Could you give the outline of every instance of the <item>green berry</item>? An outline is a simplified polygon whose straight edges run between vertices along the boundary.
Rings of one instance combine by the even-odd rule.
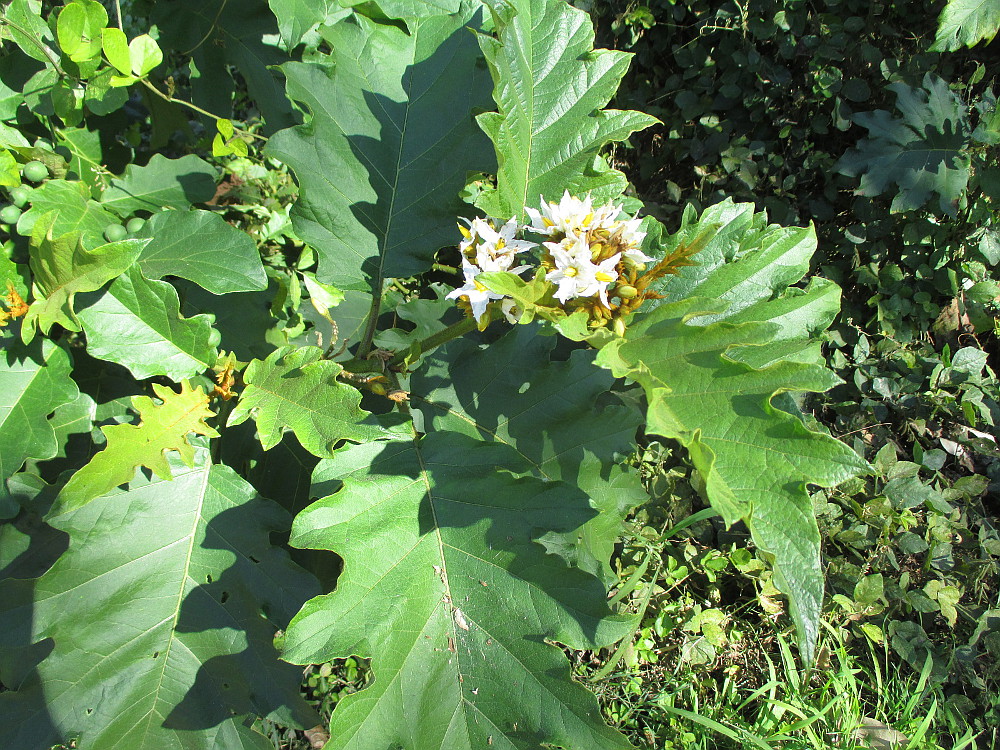
[[[16,224],[22,213],[18,207],[13,205],[9,205],[0,210],[0,223],[12,225]]]
[[[138,217],[136,217],[129,220],[126,225],[126,228],[129,234],[136,234],[142,229],[145,224],[145,220]]]
[[[25,179],[31,182],[40,182],[49,177],[49,172],[46,166],[38,160],[29,162],[22,167],[22,174]]]
[[[111,224],[106,227],[104,231],[104,237],[109,242],[117,242],[125,239],[128,233],[125,227],[119,224]]]
[[[25,186],[20,186],[10,189],[9,196],[11,203],[18,208],[23,208],[30,199],[31,189]]]

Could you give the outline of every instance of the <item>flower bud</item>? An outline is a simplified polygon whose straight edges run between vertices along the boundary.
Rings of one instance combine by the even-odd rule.
[[[620,337],[624,337],[625,331],[625,324],[623,318],[615,318],[612,325],[615,335]]]
[[[618,297],[624,300],[633,298],[638,295],[638,291],[636,287],[627,284],[617,286],[614,292]]]

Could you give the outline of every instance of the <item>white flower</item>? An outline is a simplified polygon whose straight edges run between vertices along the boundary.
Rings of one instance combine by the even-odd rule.
[[[513,239],[520,227],[516,219],[512,218],[502,225],[499,230],[493,228],[499,224],[499,220],[487,217],[486,219],[476,218],[470,221],[464,220],[469,228],[459,227],[465,237],[460,244],[460,250],[468,257],[470,249],[474,249],[475,255],[474,262],[485,269],[488,263],[506,256],[512,261],[514,254],[534,248],[536,243]],[[505,269],[489,269],[493,270],[507,270]]]
[[[615,255],[601,262],[595,266],[594,276],[595,290],[598,294],[603,304],[608,308],[609,302],[607,294],[608,285],[618,279],[619,274],[615,267],[621,258],[621,254],[615,254]],[[591,296],[595,293],[593,291],[588,295],[582,296]]]
[[[493,292],[475,280],[476,275],[485,271],[478,266],[464,261],[463,269],[465,284],[446,295],[446,299],[455,299],[463,296],[467,298],[476,321],[480,322],[489,302],[493,300],[502,299],[504,295]]]
[[[610,224],[621,211],[621,206],[615,206],[610,203],[595,209],[589,194],[582,200],[569,194],[567,190],[559,203],[541,200],[540,211],[525,206],[525,211],[532,221],[528,228],[537,233],[548,236],[568,235],[580,235],[601,227],[609,228]]]
[[[595,275],[598,267],[592,263],[590,245],[584,240],[573,235],[560,243],[546,242],[556,268],[546,274],[546,280],[557,284],[558,288],[554,297],[564,304],[570,299],[582,296],[591,296],[597,291]]]
[[[513,298],[504,298],[501,302],[501,310],[507,321],[513,324],[518,323],[523,313],[523,311]]]

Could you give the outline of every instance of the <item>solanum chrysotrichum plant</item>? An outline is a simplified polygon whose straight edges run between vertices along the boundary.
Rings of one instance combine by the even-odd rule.
[[[627,740],[603,722],[595,698],[576,682],[558,645],[593,650],[631,635],[631,618],[608,608],[612,548],[624,516],[645,499],[636,473],[621,462],[642,432],[680,441],[702,476],[706,497],[729,524],[742,519],[773,560],[807,661],[815,638],[822,592],[818,536],[806,486],[836,484],[864,467],[849,448],[805,427],[789,394],[824,390],[835,382],[819,357],[817,336],[838,312],[839,289],[818,278],[800,286],[816,243],[811,229],[774,227],[748,206],[726,202],[685,220],[672,235],[651,218],[630,225],[631,261],[588,240],[606,280],[591,286],[553,283],[556,249],[531,273],[472,273],[464,295],[430,283],[424,296],[401,298],[388,282],[427,273],[440,250],[460,244],[457,219],[489,215],[514,227],[568,192],[595,207],[622,205],[627,180],[602,157],[604,147],[656,122],[642,113],[606,109],[629,62],[625,53],[594,49],[589,17],[560,0],[382,2],[350,8],[271,1],[286,52],[308,37],[308,53],[281,66],[287,100],[274,97],[275,72],[243,56],[276,21],[262,2],[246,3],[239,16],[209,13],[187,0],[161,18],[160,45],[191,52],[204,78],[222,82],[212,65],[240,59],[272,133],[262,154],[291,168],[299,188],[286,235],[305,244],[297,264],[263,263],[251,237],[197,204],[213,197],[217,168],[199,157],[157,155],[114,176],[104,172],[96,117],[122,105],[113,92],[129,89],[177,101],[158,87],[159,47],[148,37],[128,44],[92,0],[72,0],[46,25],[34,0],[16,0],[4,9],[4,29],[25,54],[22,66],[36,88],[26,104],[0,109],[3,180],[20,212],[0,266],[7,289],[0,367],[3,605],[0,713],[4,747],[42,748],[74,738],[85,748],[268,748],[271,743],[252,725],[257,716],[300,727],[318,721],[299,693],[296,666],[354,655],[371,659],[372,684],[340,701],[329,728],[329,748],[626,748]],[[337,553],[344,567],[332,576],[298,566],[271,536],[290,529],[291,548]],[[249,136],[224,119],[215,138],[216,155],[242,154]],[[490,308],[467,309],[478,283]],[[28,193],[15,193],[22,175],[43,180]],[[643,399],[617,396],[637,383]],[[297,311],[307,295],[317,315]],[[499,309],[518,310],[512,327]],[[131,235],[108,229],[127,220]],[[641,267],[663,270],[638,281]]]

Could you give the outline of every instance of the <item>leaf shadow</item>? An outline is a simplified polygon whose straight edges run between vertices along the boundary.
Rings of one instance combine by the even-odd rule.
[[[454,429],[454,417],[464,420],[483,439],[508,444],[535,466],[538,477],[561,479],[571,484],[586,483],[580,468],[586,463],[598,463],[601,479],[609,479],[615,453],[630,450],[642,416],[608,393],[616,378],[593,364],[593,353],[588,350],[575,350],[563,361],[552,359],[559,338],[542,334],[540,325],[518,326],[484,347],[469,339],[452,342],[431,356],[439,365],[414,374],[411,386],[416,406],[424,414],[424,431]],[[591,425],[589,429],[579,428],[581,415]],[[438,394],[450,391],[454,394],[454,401]],[[425,400],[422,394],[434,394]]]
[[[36,580],[69,548],[69,536],[43,522],[40,517],[55,493],[45,491],[33,498],[13,488],[10,496],[23,507],[18,516],[3,525],[28,536],[28,545],[0,569],[0,747],[11,748],[50,746],[66,738],[55,725],[37,667],[53,650],[55,643],[51,637],[34,642],[34,602],[36,598]]]
[[[492,622],[494,630],[502,629],[504,623],[520,616],[515,604],[527,592],[550,599],[543,610],[553,607],[563,615],[541,623],[538,631],[522,638],[539,643],[553,638],[577,647],[608,639],[600,633],[610,615],[604,586],[598,578],[547,551],[541,540],[545,535],[572,533],[598,514],[585,492],[562,481],[544,481],[531,476],[523,459],[511,446],[486,442],[456,432],[434,432],[416,441],[416,458],[407,458],[400,443],[387,443],[371,462],[367,475],[377,482],[377,476],[407,476],[427,485],[416,511],[417,532],[421,538],[437,533],[445,555],[453,561],[465,560],[470,569],[447,572],[450,601],[469,615],[469,621]],[[513,577],[517,593],[498,601],[496,589]],[[352,560],[350,550],[345,550],[346,574],[350,571]],[[483,577],[478,579],[471,574],[474,568]],[[576,623],[567,627],[566,617]]]
[[[163,721],[164,728],[197,731],[213,727],[237,714],[269,716],[286,725],[308,727],[319,723],[319,718],[299,693],[301,669],[280,660],[274,641],[275,633],[284,629],[305,601],[319,593],[317,580],[293,563],[286,551],[268,542],[270,534],[286,533],[291,518],[280,506],[255,494],[254,499],[218,513],[208,521],[200,546],[204,549],[223,550],[231,555],[232,563],[219,574],[194,570],[190,574],[199,581],[184,597],[175,627],[176,633],[197,634],[199,642],[214,642],[213,650],[227,652],[200,663],[193,685]]]
[[[490,170],[494,165],[493,149],[473,118],[478,107],[491,108],[489,94],[492,88],[475,35],[469,32],[482,26],[482,9],[439,43],[430,55],[406,67],[399,82],[407,97],[401,102],[371,91],[361,90],[367,114],[379,122],[378,138],[348,133],[344,137],[356,160],[367,172],[369,185],[377,197],[375,201],[354,201],[349,208],[358,223],[377,238],[379,254],[362,260],[361,270],[373,289],[380,289],[387,276],[403,277],[427,271],[438,249],[456,243],[456,219],[470,208],[458,196],[467,174]],[[409,32],[414,35],[422,33],[419,25]],[[427,21],[433,27],[437,20]]]

